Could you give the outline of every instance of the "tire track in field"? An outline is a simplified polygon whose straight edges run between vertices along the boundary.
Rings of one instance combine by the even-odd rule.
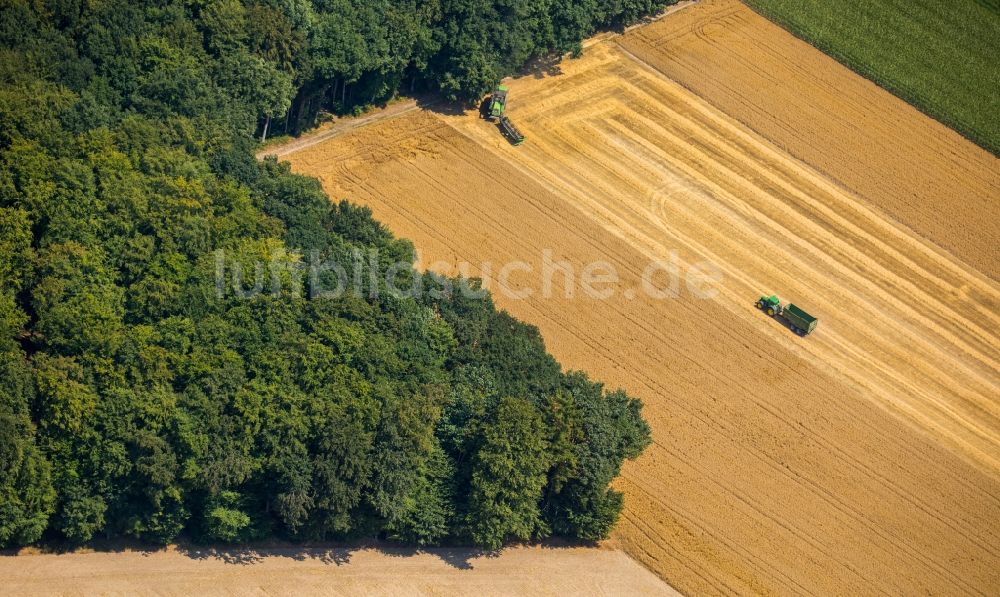
[[[595,350],[598,346],[597,342],[586,334],[578,330],[572,333],[578,340],[582,341]],[[767,514],[749,500],[741,497],[737,494],[733,494],[735,498],[752,508],[757,514],[777,520],[776,518]],[[807,543],[809,543],[814,547],[818,548],[818,546],[811,542],[807,534],[798,529],[782,524],[781,526],[793,533]],[[459,256],[463,260],[467,259],[466,255],[461,255],[457,249],[453,246],[448,244],[446,239],[442,237],[441,240]],[[574,329],[575,326],[571,325],[568,321],[557,319],[557,321],[563,328]],[[429,182],[434,183],[433,179],[423,172],[419,168],[415,169],[422,174]],[[650,388],[655,391],[659,391],[664,389],[654,382]],[[429,185],[434,187],[437,192],[445,191],[445,188],[436,184]],[[407,211],[404,206],[392,204],[393,207],[403,212]],[[547,318],[549,315],[544,312],[536,311],[537,317],[542,317]],[[836,557],[829,553],[823,553],[823,555],[835,561]],[[696,520],[696,517],[690,513],[686,513],[688,520]],[[421,220],[420,216],[413,214],[409,214],[416,220]],[[780,570],[772,569],[771,573],[781,574]],[[750,558],[753,556],[743,550],[746,558]],[[492,224],[497,225],[502,228],[503,226],[497,222],[493,221]],[[699,524],[695,523],[695,528],[701,528]],[[740,548],[732,546],[735,550]],[[955,582],[961,582],[959,578]]]
[[[951,580],[957,584],[961,584],[962,580],[961,579],[957,577],[953,577]],[[564,321],[560,322],[564,327],[571,327],[569,323]],[[585,338],[586,336],[578,332],[574,334],[579,338]],[[905,550],[906,548],[905,544],[899,546],[900,548]],[[595,343],[591,342],[587,342],[592,346],[595,346]],[[924,563],[933,566],[933,563],[927,562]],[[540,313],[537,315],[541,316],[545,314]],[[654,388],[655,391],[658,388]],[[759,513],[763,514],[765,513],[761,512]],[[828,555],[829,557],[829,554],[825,554]]]
[[[580,146],[587,147],[591,147],[595,145],[595,143],[586,143],[584,144],[580,144]]]
[[[423,172],[422,168],[417,167],[413,170],[423,173],[421,175],[433,190],[430,195],[437,197],[447,202],[461,202],[461,198],[460,194],[455,194],[446,187],[440,186],[436,179],[433,175]],[[470,164],[475,170],[479,170],[483,177],[487,179],[490,170],[485,166],[483,161],[477,160],[474,166]],[[489,219],[488,214],[484,214],[481,210],[477,213],[471,214],[476,220],[484,220]],[[505,228],[501,236],[506,236],[515,233],[509,228]],[[462,160],[461,156],[449,156],[446,160]],[[402,209],[399,205],[393,205],[392,208],[398,211]],[[377,193],[377,190],[372,189],[368,189],[366,193]],[[654,393],[660,393],[659,389],[653,388]],[[529,234],[530,237],[537,238],[536,234]],[[424,227],[431,228],[425,222]],[[471,209],[463,205],[463,209]],[[447,196],[450,192],[453,196],[451,197]],[[408,213],[407,218],[413,217]],[[474,207],[471,210],[476,211]]]
[[[956,368],[962,373],[965,383],[978,377],[980,379],[978,392],[968,393],[965,398],[977,416],[990,412],[988,418],[992,420],[992,429],[988,431],[978,430],[974,420],[961,421],[961,416],[953,410],[947,415],[953,419],[959,419],[953,427],[963,432],[973,431],[989,443],[986,447],[971,445],[972,451],[978,452],[981,458],[993,459],[997,451],[997,408],[993,397],[999,394],[996,365],[997,345],[996,339],[991,333],[978,330],[971,335],[979,335],[989,340],[988,355],[977,354],[974,358],[985,365],[986,373],[982,372],[985,367],[980,367],[974,372],[967,368],[968,361],[957,361],[951,357],[951,346],[945,344],[934,353],[924,359],[925,369],[936,370],[933,376],[924,376],[920,383],[925,383],[936,378],[947,380],[949,376],[941,373]],[[582,180],[595,168],[604,166],[600,161],[600,149],[607,139],[588,139],[564,144],[577,148],[576,153],[583,153],[593,158],[587,162],[586,169],[575,172]],[[614,193],[610,187],[612,179],[616,185],[624,184],[633,168],[628,168],[618,171],[616,176],[604,176],[605,192],[618,199],[623,198],[621,193]],[[902,315],[892,317],[893,313],[890,309],[889,314],[877,319],[882,328],[894,328],[897,334],[906,334],[905,326],[897,324],[895,320],[906,321],[906,317]],[[565,178],[566,163],[560,163],[558,158],[551,158],[546,162],[537,162],[549,170],[549,178],[556,178],[550,172],[556,169],[563,171],[558,177]],[[922,398],[925,404],[939,401],[926,391],[917,384],[911,384],[909,391],[915,394],[923,394]],[[948,382],[942,384],[947,394],[963,393],[963,384]],[[908,304],[904,309],[912,313],[920,311],[927,312],[928,305],[920,302]],[[825,243],[830,247],[848,248],[848,246],[836,238],[826,235]],[[1000,304],[1000,294],[994,289],[983,288],[983,292],[991,292],[990,302]],[[958,326],[965,332],[971,328],[975,330],[977,326],[962,319]],[[803,225],[807,228],[816,228],[811,220],[803,218],[796,225],[801,229]],[[794,242],[799,242],[804,237],[808,243],[811,237],[816,237],[814,233],[808,232],[803,235],[794,237]],[[823,251],[813,251],[809,257],[830,260]],[[563,134],[562,129],[546,131],[546,141],[557,135]],[[856,366],[856,360],[841,367],[842,371],[851,372]],[[891,350],[894,348],[892,344],[884,342],[877,349],[881,351]],[[864,263],[866,259],[854,257],[852,267],[857,268],[859,263]],[[766,201],[770,200],[770,193],[758,193],[760,200]],[[697,147],[688,146],[681,149],[682,152],[699,151]],[[843,233],[843,227],[835,227],[833,233]],[[920,334],[926,334],[926,325],[921,325]],[[600,206],[602,199],[597,197],[593,203]],[[837,312],[837,305],[831,305],[829,311]],[[852,295],[841,293],[841,297],[858,296],[858,292]],[[877,284],[871,283],[866,279],[864,285],[870,287]],[[775,279],[781,276],[765,276],[765,280]],[[788,288],[794,288],[794,280],[790,280]],[[874,342],[878,346],[878,339],[868,339],[869,343]],[[736,179],[731,172],[726,172],[730,179]],[[873,298],[870,292],[859,295]],[[890,299],[884,292],[882,296],[883,301]],[[875,367],[879,367],[879,359],[874,359]],[[649,193],[647,189],[639,193],[644,196]],[[963,309],[954,309],[954,313],[959,314]],[[935,301],[929,301],[930,306],[936,306]],[[768,191],[779,192],[781,190],[772,188]],[[898,391],[890,391],[890,394],[899,395]],[[920,354],[911,352],[910,356],[920,356]],[[900,366],[898,358],[894,366]],[[602,184],[591,180],[591,184]],[[621,93],[615,98],[620,101]],[[884,367],[881,375],[886,375]],[[963,441],[960,437],[956,436],[959,442]],[[984,412],[979,412],[983,408],[988,409]],[[892,272],[883,271],[884,275]],[[897,383],[901,379],[892,380]],[[910,250],[911,253],[919,247]],[[857,304],[855,308],[862,309]],[[959,343],[966,343],[960,339]],[[739,271],[738,268],[730,271]],[[750,290],[750,295],[755,291]],[[746,290],[740,290],[746,294]],[[975,308],[984,309],[980,306]],[[919,309],[913,307],[924,307]]]

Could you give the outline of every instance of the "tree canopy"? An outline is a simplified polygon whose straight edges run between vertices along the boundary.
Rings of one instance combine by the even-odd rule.
[[[418,545],[470,541],[493,549],[508,540],[560,536],[593,540],[606,536],[621,508],[621,495],[608,487],[625,459],[637,457],[650,438],[637,400],[562,369],[546,351],[537,330],[496,309],[490,298],[455,291],[464,283],[414,271],[412,245],[391,235],[365,208],[330,201],[315,180],[291,174],[286,164],[253,159],[254,135],[273,120],[297,123],[305,109],[384,98],[408,80],[454,97],[474,98],[501,75],[546,51],[569,48],[595,27],[625,23],[656,5],[642,1],[522,2],[379,0],[206,0],[161,2],[5,0],[0,16],[0,538],[0,547],[123,535],[165,544],[183,533],[199,540],[237,542],[275,536],[293,539],[333,539],[377,535]],[[440,291],[401,295],[379,281],[371,292],[325,293],[338,269],[350,276],[362,273],[356,255],[376,255],[375,269],[402,261],[401,278]],[[304,266],[315,257],[330,267],[311,277]]]

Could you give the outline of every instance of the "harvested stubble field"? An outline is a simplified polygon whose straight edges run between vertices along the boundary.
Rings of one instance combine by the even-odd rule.
[[[541,289],[543,250],[581,271],[585,263],[608,261],[619,273],[613,298],[564,297],[557,274],[555,295],[513,300],[484,269],[470,271],[486,278],[501,306],[540,328],[551,351],[565,364],[643,398],[655,444],[622,474],[627,508],[615,534],[627,551],[683,592],[868,593],[995,593],[1000,587],[1000,261],[1000,161],[737,3],[705,1],[647,27],[590,46],[582,59],[562,63],[558,72],[512,80],[509,112],[529,141],[514,149],[475,114],[449,115],[416,110],[360,128],[286,156],[297,171],[319,176],[331,196],[366,203],[396,234],[413,239],[427,265],[456,274],[456,265],[527,261],[534,269],[510,277],[509,287]],[[676,253],[682,268],[707,259],[722,271],[714,300],[654,299],[635,291],[646,263]],[[760,292],[778,292],[822,319],[815,335],[801,340],[752,307]]]

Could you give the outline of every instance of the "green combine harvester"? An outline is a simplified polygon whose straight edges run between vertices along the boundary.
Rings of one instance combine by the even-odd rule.
[[[764,311],[773,318],[780,319],[787,323],[791,330],[800,336],[804,336],[814,331],[818,323],[818,318],[811,316],[800,308],[790,303],[783,306],[776,295],[761,296],[756,303],[757,308]]]
[[[525,137],[505,114],[507,96],[508,92],[508,88],[503,85],[498,85],[483,106],[482,111],[483,117],[488,120],[498,122],[498,126],[506,138],[514,145],[521,145],[524,141]]]
[[[493,121],[500,119],[504,114],[508,89],[506,86],[498,85],[490,96],[487,119]]]

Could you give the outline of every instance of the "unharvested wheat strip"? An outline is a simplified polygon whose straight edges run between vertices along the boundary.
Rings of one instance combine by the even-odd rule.
[[[661,72],[671,76],[712,103],[834,179],[843,182],[921,237],[927,237],[979,270],[975,273],[995,280],[1000,229],[996,217],[981,221],[984,214],[995,213],[996,203],[989,198],[1000,197],[1000,166],[997,159],[862,78],[853,76],[829,58],[777,28],[737,2],[707,2],[671,21],[659,23],[648,30],[653,37],[672,37],[677,41],[657,51],[633,35],[619,39],[622,45]],[[678,39],[675,32],[690,32],[695,21],[715,20],[717,14],[736,10],[741,14],[741,23],[719,23],[707,49],[699,39]],[[972,238],[966,230],[978,230]],[[781,117],[773,115],[780,106]]]
[[[648,564],[650,560],[661,561],[649,552],[649,546],[653,547],[677,563],[682,568],[689,570],[703,583],[714,592],[721,594],[737,592],[738,587],[732,585],[704,566],[680,555],[675,555],[676,551],[667,549],[662,542],[657,542],[656,529],[639,517],[627,512],[623,515],[622,523],[631,527],[641,535],[647,543],[642,546],[643,554],[636,554],[648,556],[644,560]],[[643,494],[643,498],[649,497]]]
[[[852,225],[864,224],[878,227],[867,237],[885,247],[890,239],[903,241],[907,249],[916,250],[939,267],[949,268],[951,280],[976,284],[978,290],[987,293],[994,299],[1000,299],[1000,285],[922,239],[916,238],[900,227],[898,223],[892,222],[859,201],[845,199],[850,196],[841,188],[805,164],[791,159],[772,145],[753,135],[735,121],[702,102],[689,101],[692,94],[622,48],[622,52],[662,85],[655,86],[658,92],[669,94],[671,101],[659,105],[647,103],[639,105],[670,114],[672,123],[685,122],[694,129],[707,128],[693,120],[691,114],[679,112],[677,106],[694,111],[707,121],[717,124],[710,129],[718,133],[724,133],[726,139],[738,141],[742,149],[757,158],[782,167],[783,171],[800,180],[805,180],[814,188],[823,190],[828,198],[838,199],[839,217],[844,217],[844,212],[858,213],[851,221]],[[734,159],[741,159],[731,144],[722,144],[723,136],[708,139],[716,143],[716,147],[729,152]],[[983,309],[982,315],[1000,325],[1000,314]],[[919,268],[915,260],[896,250],[893,256]],[[931,283],[944,279],[943,272],[937,275],[928,273],[925,279]],[[765,174],[777,177],[775,173],[764,170]],[[787,186],[788,191],[796,191],[795,187]],[[953,281],[950,286],[958,285]]]
[[[742,557],[741,564],[775,579],[791,593],[804,594],[813,594],[809,590],[778,567],[769,565],[760,559],[758,555],[748,546],[738,544],[724,537],[721,543],[734,553]],[[660,498],[655,497],[659,494],[650,490],[648,486],[636,481],[635,477],[627,477],[625,483],[633,485],[643,493],[643,497],[653,504],[657,510],[671,515],[687,533],[704,532],[709,528],[693,512],[682,510]],[[746,574],[732,573],[744,586],[751,587],[757,584]],[[647,529],[652,529],[649,525],[636,520],[632,524],[643,527],[644,535]],[[859,580],[865,581],[864,576],[854,570]]]

